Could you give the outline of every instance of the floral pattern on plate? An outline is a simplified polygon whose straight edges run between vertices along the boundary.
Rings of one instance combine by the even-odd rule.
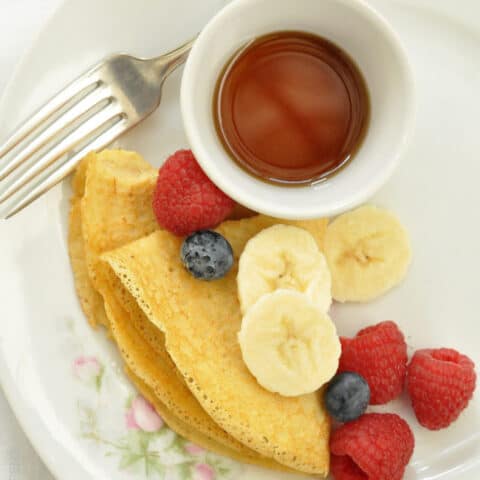
[[[87,441],[98,445],[103,451],[105,456],[115,459],[119,469],[124,473],[130,473],[136,478],[144,478],[162,480],[233,480],[242,469],[241,465],[229,459],[211,453],[179,436],[169,428],[147,400],[130,389],[126,390],[123,402],[123,416],[117,417],[117,429],[104,428],[101,416],[103,408],[108,408],[104,399],[113,397],[105,395],[105,390],[111,382],[104,382],[105,377],[118,375],[117,371],[106,366],[95,356],[80,355],[73,360],[72,369],[75,378],[90,390],[90,401],[78,401],[78,408],[80,424],[80,435]]]

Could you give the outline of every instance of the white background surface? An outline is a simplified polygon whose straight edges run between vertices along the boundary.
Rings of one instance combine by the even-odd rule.
[[[24,51],[34,39],[36,33],[49,16],[61,2],[61,0],[0,0],[0,93],[3,91],[14,67]],[[20,428],[0,388],[0,480],[53,480],[53,478],[32,448],[28,440]]]

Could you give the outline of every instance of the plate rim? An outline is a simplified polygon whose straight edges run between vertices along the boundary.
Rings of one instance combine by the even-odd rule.
[[[11,410],[22,432],[31,444],[33,448],[52,476],[57,480],[61,480],[61,472],[58,466],[56,451],[64,458],[71,456],[64,445],[56,446],[49,437],[48,442],[42,441],[47,433],[45,428],[39,429],[34,428],[35,417],[29,411],[23,396],[14,381],[9,369],[5,364],[6,360],[2,352],[0,356],[0,386]],[[61,0],[47,19],[41,25],[35,33],[30,44],[21,54],[14,66],[0,97],[0,112],[3,111],[17,78],[24,67],[36,43],[48,27],[53,23],[70,0]],[[82,480],[82,475],[78,476],[77,472],[73,472],[72,480]],[[9,135],[18,125],[14,125],[8,129]],[[45,198],[41,198],[38,203],[45,205]]]
[[[54,478],[61,480],[68,468],[68,477],[73,480],[84,480],[88,478],[103,480],[102,476],[97,472],[87,471],[66,445],[56,441],[42,421],[28,405],[23,394],[16,384],[2,351],[0,357],[0,384],[9,405],[25,435]],[[54,10],[35,33],[30,44],[23,52],[13,68],[0,98],[0,116],[5,107],[16,80],[23,69],[37,41],[62,13],[75,0],[61,0]],[[433,12],[443,15],[470,28],[470,20],[457,11],[451,12],[454,7],[448,4],[448,0],[384,0],[394,3],[411,5],[413,7],[427,8]],[[462,6],[467,13],[470,4],[478,9],[478,5],[475,0],[463,0]],[[46,199],[42,198],[38,203],[42,208],[47,209]],[[8,130],[17,126],[8,125],[8,119],[3,123],[8,126]]]

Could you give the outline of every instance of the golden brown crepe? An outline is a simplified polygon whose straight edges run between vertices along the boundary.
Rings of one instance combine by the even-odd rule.
[[[133,300],[129,293],[124,289],[116,276],[112,273],[113,277],[110,281],[111,291],[107,296],[108,300],[105,305],[110,324],[111,333],[129,370],[133,372],[153,393],[156,398],[165,406],[178,421],[187,425],[197,434],[210,438],[218,448],[212,450],[220,454],[224,448],[238,452],[236,458],[241,457],[244,462],[257,464],[274,468],[278,468],[272,460],[264,458],[231,436],[215,423],[202,407],[185,384],[183,380],[165,349],[164,335],[148,321],[142,311],[137,306],[137,311],[133,313],[133,308],[126,307]]]
[[[245,462],[281,470],[292,468],[311,473],[327,474],[329,425],[319,397],[313,395],[295,399],[287,399],[262,390],[243,364],[236,339],[239,322],[239,310],[236,295],[235,272],[219,282],[200,282],[187,275],[179,261],[180,239],[159,230],[150,206],[157,173],[138,154],[116,150],[89,155],[78,168],[73,183],[74,191],[70,216],[69,248],[76,287],[84,311],[92,326],[100,324],[107,326],[125,361],[127,373],[142,394],[152,403],[169,426],[181,435],[211,451]],[[260,215],[247,220],[227,222],[218,229],[231,241],[237,259],[246,241],[262,229],[277,223],[292,223],[311,231],[321,248],[327,221],[283,222]],[[237,209],[235,216],[244,217],[246,212]],[[100,260],[103,255],[114,268]]]
[[[99,324],[107,326],[108,322],[103,304],[101,288],[104,283],[101,278],[103,266],[98,260],[99,254],[120,246],[154,231],[158,228],[150,205],[156,180],[156,171],[136,153],[117,150],[106,150],[98,154],[92,152],[83,160],[77,170],[73,180],[73,194],[71,202],[70,221],[68,244],[76,288],[82,308],[90,323],[94,327]]]
[[[295,398],[287,398],[267,391],[258,384],[243,362],[237,339],[241,318],[236,289],[236,267],[223,279],[213,282],[202,282],[189,275],[180,262],[179,253],[182,240],[164,231],[159,231],[102,256],[108,263],[154,325],[164,332],[167,351],[182,374],[188,386],[207,413],[233,437],[262,455],[272,458],[282,464],[300,471],[317,474],[328,474],[329,459],[328,442],[330,425],[320,395],[313,394]],[[247,240],[263,229],[275,223],[288,223],[261,216],[223,223],[217,230],[231,242],[237,260]],[[304,228],[313,233],[321,249],[327,221],[288,222]]]
[[[152,196],[156,181],[157,173],[138,153],[114,150],[107,150],[93,156],[88,162],[86,170],[84,194],[80,202],[81,212],[82,233],[88,272],[93,288],[103,295],[102,289],[106,282],[103,277],[105,268],[98,258],[101,253],[126,244],[156,230],[158,226],[151,207]],[[96,321],[105,325],[105,316]]]
[[[100,294],[94,289],[89,276],[86,260],[85,248],[82,229],[81,212],[81,202],[84,194],[85,184],[85,179],[87,167],[91,160],[95,158],[94,154],[90,154],[82,161],[77,170],[72,182],[73,192],[69,221],[68,243],[70,259],[74,276],[74,281],[78,297],[82,308],[90,324],[94,327],[99,324],[107,325],[107,321],[102,298]]]
[[[153,391],[138,377],[130,370],[126,367],[126,373],[139,392],[151,403],[169,427],[178,434],[209,451],[225,456],[229,457],[240,462],[247,463],[252,463],[269,468],[286,470],[280,466],[270,461],[269,459],[253,461],[248,458],[244,455],[217,442],[209,437],[202,434],[177,418],[176,416],[172,415],[171,411],[162,404],[155,395]]]
[[[91,154],[80,164],[73,181],[73,195],[70,216],[69,249],[76,287],[82,307],[92,326],[101,324],[109,327],[112,338],[117,344],[128,365],[130,374],[138,379],[135,373],[138,369],[149,372],[149,385],[142,381],[143,390],[148,390],[150,399],[154,398],[160,414],[180,434],[214,452],[245,462],[276,469],[286,469],[270,459],[264,458],[229,435],[209,417],[184,383],[182,378],[165,349],[163,333],[150,323],[110,268],[98,260],[100,254],[149,233],[158,228],[150,205],[157,173],[137,154],[117,150]]]

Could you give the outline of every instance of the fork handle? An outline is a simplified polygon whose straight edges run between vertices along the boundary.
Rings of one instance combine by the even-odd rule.
[[[196,36],[195,38],[191,40],[183,45],[168,53],[154,58],[151,60],[153,68],[157,71],[161,78],[165,79],[177,68],[185,62],[196,40]]]

